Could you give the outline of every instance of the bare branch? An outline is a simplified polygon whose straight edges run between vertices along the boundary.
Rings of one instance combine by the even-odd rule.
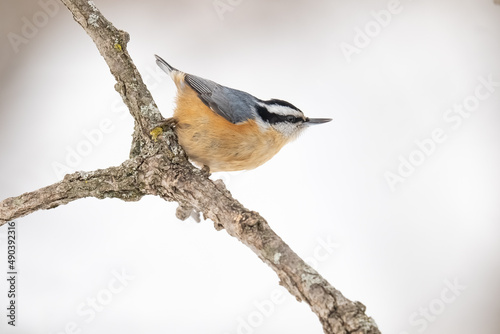
[[[270,227],[264,218],[257,213],[247,209],[233,198],[223,184],[212,182],[203,171],[195,168],[190,164],[173,162],[166,155],[160,154],[152,157],[129,160],[119,166],[87,173],[79,172],[66,176],[63,181],[36,191],[0,202],[0,220],[4,222],[43,209],[50,209],[77,199],[86,197],[107,198],[118,198],[128,201],[136,201],[146,194],[159,196],[169,201],[176,201],[182,206],[188,206],[203,213],[205,217],[211,219],[218,230],[224,228],[229,234],[248,246],[266,263],[276,272],[282,285],[299,300],[307,302],[320,319],[326,333],[379,333],[374,321],[364,314],[365,308],[361,303],[350,301],[334,288],[318,273],[301,259]]]
[[[257,213],[247,209],[231,196],[229,192],[222,183],[216,184],[206,177],[201,170],[191,168],[185,165],[172,164],[162,154],[145,160],[142,166],[145,170],[152,171],[147,178],[140,181],[146,187],[143,191],[149,194],[158,195],[166,199],[189,204],[214,222],[216,229],[224,228],[231,236],[235,237],[250,248],[266,263],[276,272],[280,279],[280,284],[299,300],[307,302],[319,318],[324,328],[325,333],[367,333],[371,334],[380,333],[373,319],[365,315],[365,306],[358,302],[353,302],[344,297],[339,291],[334,288],[318,273],[301,259],[270,227],[264,218]]]
[[[102,198],[119,198],[126,201],[138,201],[144,194],[138,191],[136,170],[142,159],[136,159],[127,161],[118,167],[112,167],[105,169],[92,172],[78,172],[66,175],[63,180],[54,184],[32,192],[26,193],[16,197],[8,198],[0,202],[0,226],[9,221],[29,214],[39,210],[50,209],[66,204],[75,200],[88,197]]]
[[[127,161],[120,166],[92,172],[79,172],[68,175],[60,182],[42,189],[0,202],[0,224],[42,209],[50,209],[84,197],[107,198],[118,198],[128,201],[137,201],[145,195],[157,195],[169,201],[175,201],[186,207],[191,207],[213,221],[217,230],[223,229],[249,247],[276,272],[282,285],[299,300],[307,302],[320,319],[326,333],[379,333],[374,321],[364,314],[365,308],[361,303],[350,301],[334,288],[318,273],[301,259],[270,227],[264,218],[257,213],[247,209],[234,199],[222,183],[213,183],[204,172],[186,163],[174,163],[166,155],[160,154],[146,159],[139,157]]]
[[[192,166],[188,161],[172,129],[155,129],[154,136],[150,138],[150,131],[163,119],[126,50],[128,34],[115,28],[110,22],[106,20],[91,1],[75,0],[61,0],[72,13],[74,17],[93,39],[117,81],[117,88],[135,120],[134,140],[131,151],[132,158],[119,166],[87,173],[80,172],[68,175],[60,182],[42,189],[0,202],[0,225],[5,222],[41,209],[50,209],[77,199],[87,197],[105,198],[112,197],[134,202],[148,194],[159,196],[166,200],[179,202],[178,218],[186,218],[191,210],[203,213],[204,217],[212,220],[218,230],[223,229],[249,247],[276,272],[282,285],[299,300],[307,302],[320,319],[325,333],[332,334],[362,333],[373,334],[380,333],[374,321],[364,313],[366,308],[360,303],[348,300],[296,254],[289,247],[270,227],[262,216],[247,209],[233,198],[222,182],[216,184],[210,180],[207,173]]]
[[[121,30],[116,29],[100,12],[92,1],[80,0],[61,0],[64,5],[68,8],[73,15],[75,19],[83,28],[92,39],[97,47],[100,53],[108,65],[117,82],[115,88],[120,94],[124,102],[127,106],[135,121],[135,126],[131,151],[130,153],[131,157],[137,156],[150,142],[149,133],[163,118],[161,115],[151,94],[144,83],[127,50],[127,44],[129,40],[129,34]]]

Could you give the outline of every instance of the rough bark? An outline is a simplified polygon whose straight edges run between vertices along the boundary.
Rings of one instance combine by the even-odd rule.
[[[119,166],[91,172],[78,172],[66,176],[62,181],[39,190],[3,200],[0,204],[0,225],[41,209],[50,209],[84,197],[107,198],[117,198],[127,201],[138,201],[145,195],[155,195],[167,200],[179,203],[178,218],[185,219],[193,211],[202,213],[205,218],[213,221],[216,229],[223,229],[249,247],[278,274],[281,284],[300,301],[306,301],[322,323],[325,333],[331,334],[362,333],[380,333],[374,321],[365,314],[365,308],[360,302],[352,302],[335,289],[317,272],[303,261],[270,227],[264,218],[256,212],[247,209],[233,198],[222,182],[211,181],[207,172],[196,168],[190,164],[178,142],[173,129],[156,127],[163,120],[154,101],[126,49],[129,37],[126,32],[116,29],[99,11],[91,1],[77,0],[61,0],[93,40],[117,81],[115,88],[121,95],[135,121],[135,125],[130,158]]]

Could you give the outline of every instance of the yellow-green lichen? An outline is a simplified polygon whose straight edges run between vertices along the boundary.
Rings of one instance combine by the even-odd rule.
[[[151,135],[153,140],[156,142],[158,137],[163,133],[163,129],[161,127],[157,127],[150,131],[150,135]]]
[[[114,46],[115,49],[121,52],[122,51],[122,47],[121,44],[117,43],[115,43]]]

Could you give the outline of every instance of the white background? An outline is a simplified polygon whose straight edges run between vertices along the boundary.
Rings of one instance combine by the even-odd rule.
[[[443,118],[454,105],[472,100],[481,77],[500,81],[500,7],[487,0],[441,1],[401,0],[397,12],[382,29],[372,15],[388,8],[387,1],[298,1],[232,0],[231,11],[219,14],[212,0],[166,1],[94,1],[108,19],[132,35],[128,49],[165,117],[171,116],[175,88],[168,76],[157,74],[153,54],[158,53],[177,68],[253,94],[261,98],[279,98],[292,102],[310,117],[331,117],[335,121],[309,130],[265,165],[253,171],[221,174],[232,194],[250,209],[260,212],[275,230],[299,255],[315,262],[320,273],[349,298],[363,302],[383,333],[498,333],[500,261],[500,185],[499,128],[500,86],[459,124]],[[223,231],[215,231],[211,222],[178,221],[174,214],[176,205],[150,196],[136,203],[107,200],[86,199],[16,220],[18,228],[18,327],[6,326],[7,283],[0,279],[0,333],[323,333],[319,322],[305,303],[298,303],[279,287],[277,276],[248,249]],[[43,22],[42,7],[34,0],[0,0],[0,199],[22,194],[59,181],[54,163],[66,164],[68,152],[85,146],[85,133],[97,129],[103,120],[112,127],[72,169],[88,171],[119,164],[128,157],[133,121],[122,106],[109,70],[88,36],[60,3],[49,8],[56,13]],[[387,172],[397,173],[401,160],[413,158],[420,164],[392,190],[386,179]],[[340,47],[354,44],[358,31],[372,28],[370,43],[347,58]],[[15,49],[7,36],[22,35],[23,24],[38,18],[41,27]],[[447,137],[424,157],[415,141],[426,141],[437,128]],[[0,230],[0,278],[6,276],[5,225]],[[88,301],[97,297],[100,311],[91,319]],[[123,271],[130,277],[123,285],[114,279],[114,275]],[[447,283],[461,286],[455,291],[449,290]]]

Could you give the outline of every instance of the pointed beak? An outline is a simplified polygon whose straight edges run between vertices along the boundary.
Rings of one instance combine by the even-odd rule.
[[[313,125],[326,123],[332,121],[332,119],[330,118],[307,118],[305,124],[309,125]]]

